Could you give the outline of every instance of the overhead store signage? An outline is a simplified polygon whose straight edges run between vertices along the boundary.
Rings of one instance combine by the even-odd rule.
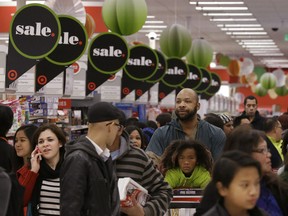
[[[213,95],[212,96],[218,92],[221,86],[221,79],[218,74],[214,73],[210,73],[211,75],[211,84],[205,92],[206,93],[209,95]]]
[[[177,87],[182,85],[187,80],[188,68],[184,61],[179,58],[169,58],[167,61],[167,70],[162,80],[165,85],[172,87]]]
[[[31,68],[38,63],[38,60],[50,54],[56,47],[60,38],[61,27],[57,15],[50,9],[47,6],[39,4],[31,4],[24,6],[15,13],[11,22],[10,29],[9,46],[6,64],[6,70],[5,87],[7,88],[22,75]]]
[[[161,81],[160,80],[158,87],[158,102],[160,102],[176,88],[169,86],[168,86]]]
[[[19,9],[15,14],[12,20],[10,28],[10,41],[15,49],[23,56],[27,58],[34,59],[39,59],[44,57],[50,54],[57,47],[60,36],[61,29],[59,20],[58,20],[57,16],[51,9],[44,5],[38,4],[29,4]]]
[[[61,26],[61,36],[58,45],[54,51],[50,55],[45,58],[53,64],[60,65],[68,65],[72,64],[80,58],[84,53],[86,49],[88,37],[84,26],[79,20],[71,16],[61,15],[59,18]]]
[[[130,55],[127,63],[124,69],[128,76],[135,80],[146,80],[153,76],[156,72],[158,68],[158,56],[155,51],[147,46],[143,45],[139,45],[132,47],[130,50]]]
[[[187,88],[196,89],[201,83],[202,77],[202,73],[200,69],[194,65],[190,64],[187,64],[189,71],[186,82],[181,85],[182,88]]]
[[[89,60],[88,62],[88,67],[86,73],[86,84],[85,93],[86,97],[88,95],[101,85],[110,78],[114,76],[113,74],[106,74],[102,73],[99,71],[95,70],[95,69],[91,64]]]
[[[160,52],[156,50],[154,50],[156,53],[158,57],[158,67],[156,71],[153,76],[147,79],[147,82],[150,82],[155,83],[161,80],[165,74],[165,73],[167,69],[167,63],[164,55]]]
[[[89,47],[88,56],[90,62],[94,69],[102,73],[109,74],[113,74],[117,72],[123,68],[128,60],[129,56],[129,51],[128,46],[125,40],[119,35],[115,33],[103,33],[96,36],[91,42]]]
[[[211,73],[205,69],[204,68],[200,68],[200,69],[202,73],[202,77],[200,85],[196,88],[194,89],[197,93],[201,93],[206,91],[209,87],[211,83]]]

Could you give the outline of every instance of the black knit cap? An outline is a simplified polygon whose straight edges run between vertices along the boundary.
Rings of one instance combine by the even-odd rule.
[[[118,109],[114,106],[111,104],[107,102],[97,102],[89,107],[88,110],[88,122],[90,123],[94,123],[107,121],[119,119],[120,117],[120,113]]]

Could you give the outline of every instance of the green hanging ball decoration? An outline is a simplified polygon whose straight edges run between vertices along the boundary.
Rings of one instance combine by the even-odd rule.
[[[275,88],[276,86],[276,82],[277,80],[275,75],[271,73],[267,73],[269,72],[265,73],[261,76],[260,81],[261,84],[263,88],[264,88],[268,90],[269,89]]]
[[[174,24],[162,32],[160,39],[160,46],[162,53],[163,53],[168,57],[176,57],[181,58],[187,54],[191,46],[192,40],[191,34],[189,32],[184,26],[178,24]]]
[[[280,86],[282,87],[277,87],[274,89],[277,95],[280,96],[286,96],[288,93],[288,88],[287,90],[286,86]]]
[[[109,29],[113,32],[117,33],[121,35],[129,35],[133,34],[137,32],[141,29],[145,22],[147,17],[147,6],[145,0],[105,0],[102,9],[102,15],[104,22],[108,29]]]
[[[266,95],[268,91],[267,92],[267,88],[266,90],[260,83],[258,85],[257,83],[255,90],[255,94],[257,94],[257,95],[262,97]]]
[[[210,64],[213,58],[213,50],[209,42],[208,42],[204,39],[195,39],[192,41],[192,45],[191,48],[187,54],[186,57],[188,63],[193,64],[199,67],[207,68]]]
[[[257,81],[259,82],[261,77],[265,72],[266,74],[266,72],[265,68],[260,66],[256,66],[256,68],[255,66],[253,71],[257,76]]]
[[[222,55],[221,57],[220,55],[219,64],[220,65],[227,67],[229,66],[227,65],[229,65],[231,60],[228,56],[224,55]]]

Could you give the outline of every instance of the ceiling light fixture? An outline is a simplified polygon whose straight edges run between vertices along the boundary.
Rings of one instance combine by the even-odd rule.
[[[252,16],[252,13],[203,13],[204,16]]]
[[[152,20],[148,20],[150,21],[145,21],[145,24],[163,24],[164,22],[165,21]]]
[[[217,27],[226,27],[224,28],[231,27],[261,27],[261,25],[259,24],[217,24]]]
[[[227,35],[267,35],[267,32],[226,32]]]
[[[163,32],[163,30],[159,29],[142,29],[138,31],[141,32],[151,32],[152,31],[156,33],[157,32]]]
[[[262,31],[265,29],[263,28],[221,28],[222,31]]]
[[[216,1],[208,2],[192,1],[190,1],[189,4],[194,5],[243,5],[244,3],[243,1],[227,2],[214,2]]]
[[[269,38],[268,35],[232,35],[231,38],[244,39],[259,39],[263,38],[261,39],[265,38]]]
[[[167,25],[144,25],[141,27],[146,28],[167,28]]]
[[[195,9],[201,11],[234,11],[232,10],[239,11],[244,11],[249,9],[246,7],[208,7],[196,6]]]
[[[221,22],[239,22],[246,21],[244,22],[249,21],[257,21],[256,18],[210,18],[210,21]]]
[[[284,56],[284,54],[282,53],[269,53],[255,54],[252,53],[253,56]]]

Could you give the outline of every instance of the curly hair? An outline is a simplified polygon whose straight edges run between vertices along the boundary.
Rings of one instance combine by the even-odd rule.
[[[161,166],[163,170],[163,174],[165,174],[168,169],[179,167],[178,161],[179,155],[181,155],[184,150],[189,149],[194,149],[196,153],[197,159],[197,165],[198,165],[202,166],[211,173],[212,169],[212,166],[213,162],[211,154],[207,148],[199,142],[195,140],[175,140],[171,142],[171,143],[166,149],[162,157]]]

